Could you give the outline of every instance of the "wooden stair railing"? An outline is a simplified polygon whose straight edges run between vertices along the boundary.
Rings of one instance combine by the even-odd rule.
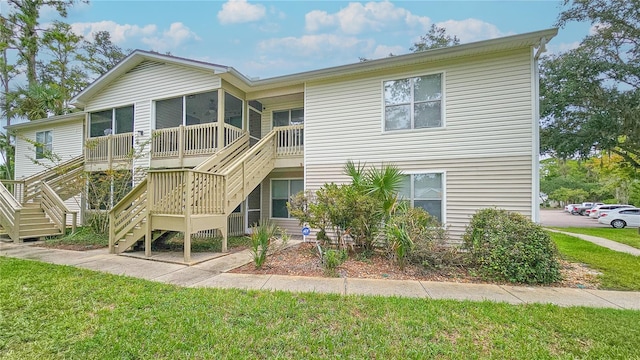
[[[148,192],[147,180],[145,179],[135,187],[109,211],[109,249],[110,253],[119,253],[124,251],[136,242],[147,233],[146,225],[148,224],[147,192]],[[130,238],[138,236],[135,240],[127,240],[127,234],[134,234]]]
[[[40,194],[40,184],[43,182],[50,182],[54,184],[58,183],[61,184],[57,179],[65,176],[72,171],[80,168],[81,169],[84,164],[84,156],[78,156],[49,169],[43,171],[26,178],[23,181],[24,184],[22,204],[33,202],[37,199]],[[54,189],[59,186],[53,185]]]
[[[66,221],[68,213],[72,215],[72,232],[75,232],[77,220],[77,212],[71,210],[64,204],[64,200],[53,190],[47,182],[43,182],[40,186],[41,190],[41,199],[40,206],[44,211],[46,215],[53,223],[56,228],[59,229],[61,234],[64,234],[66,229]]]
[[[4,229],[9,237],[14,241],[19,241],[19,234],[20,214],[22,207],[20,204],[6,188],[1,182],[0,184],[0,224]]]

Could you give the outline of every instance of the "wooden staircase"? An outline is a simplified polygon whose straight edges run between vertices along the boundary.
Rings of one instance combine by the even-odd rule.
[[[110,211],[110,253],[122,253],[138,242],[144,240],[146,256],[150,256],[151,243],[165,232],[184,232],[184,254],[185,262],[190,262],[190,240],[192,234],[202,230],[219,229],[223,238],[222,251],[227,252],[228,217],[233,211],[268,175],[274,169],[278,156],[302,156],[302,138],[291,134],[301,134],[302,127],[292,126],[274,129],[253,146],[249,148],[249,135],[245,133],[234,141],[192,169],[150,170],[145,180],[137,186]],[[292,139],[297,139],[295,149],[291,150]]]
[[[82,184],[80,174],[83,170],[83,157],[80,156],[29,177],[23,180],[4,181],[13,191],[8,190],[4,184],[0,183],[0,224],[4,233],[10,237],[13,241],[20,242],[24,239],[60,235],[65,233],[67,216],[71,214],[74,229],[77,213],[69,210],[63,202],[69,198],[77,194],[77,185]]]
[[[39,204],[30,204],[25,206],[21,210],[19,232],[19,238],[22,239],[38,238],[50,236],[55,236],[63,234],[63,229],[58,228],[46,215],[44,210],[40,206]]]

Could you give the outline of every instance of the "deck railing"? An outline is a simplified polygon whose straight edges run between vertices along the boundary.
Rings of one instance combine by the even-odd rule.
[[[121,161],[129,159],[132,157],[133,149],[133,133],[123,133],[121,134],[113,134],[105,136],[95,137],[91,138],[86,142],[85,159],[88,163],[111,163],[115,161]]]
[[[78,156],[56,166],[33,175],[22,180],[24,184],[22,193],[20,203],[24,204],[37,200],[40,195],[40,184],[43,182],[47,182],[54,185],[53,188],[57,188],[61,185],[64,186],[64,182],[60,183],[59,179],[68,180],[70,175],[75,175],[80,176],[79,173],[82,172],[82,168],[84,161],[82,156]]]
[[[295,156],[302,156],[304,153],[304,125],[290,125],[292,126],[276,127],[274,128],[276,135],[276,153],[278,157]]]
[[[219,148],[219,131],[218,122],[185,126],[180,126],[172,128],[153,130],[151,144],[151,154],[152,158],[157,159],[190,156],[198,156],[214,154]],[[244,134],[243,130],[228,124],[224,124],[224,131],[223,136],[224,146],[230,144],[239,138]]]
[[[23,204],[24,192],[24,187],[25,183],[24,180],[12,180],[0,179],[0,181],[19,203]]]
[[[172,170],[152,171],[148,172],[152,202],[150,206],[151,212],[155,214],[184,215],[188,213],[193,215],[206,214],[224,214],[224,193],[220,190],[224,189],[224,177],[220,175],[188,169],[183,170]]]

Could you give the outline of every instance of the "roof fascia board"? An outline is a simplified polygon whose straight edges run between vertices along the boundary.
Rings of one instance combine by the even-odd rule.
[[[22,130],[34,127],[39,127],[43,125],[52,124],[56,124],[66,122],[77,121],[82,120],[83,122],[87,114],[84,112],[78,112],[76,113],[68,114],[30,121],[3,127],[10,131]]]

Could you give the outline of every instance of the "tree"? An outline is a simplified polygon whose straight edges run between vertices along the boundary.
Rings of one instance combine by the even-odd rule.
[[[126,53],[130,52],[130,50],[122,51],[124,50],[112,43],[110,33],[107,31],[100,31],[93,34],[93,40],[89,41],[85,40],[82,45],[83,52],[78,56],[78,60],[82,61],[84,67],[95,75],[99,76],[105,73],[112,68],[119,62],[126,57]]]
[[[8,0],[8,5],[11,10],[7,17],[2,16],[2,21],[7,23],[7,27],[12,29],[13,35],[9,41],[10,47],[17,50],[18,62],[22,65],[26,67],[26,75],[29,87],[37,83],[37,57],[39,49],[39,43],[42,33],[47,31],[39,27],[40,11],[45,7],[49,7],[55,9],[61,17],[66,17],[68,8],[75,3],[75,0]]]
[[[419,52],[439,48],[452,46],[460,44],[460,39],[455,35],[452,36],[447,34],[445,28],[436,26],[435,24],[432,24],[429,30],[426,34],[421,36],[419,41],[414,43],[409,50],[413,52]],[[372,60],[364,57],[359,57],[359,61],[363,62]],[[396,56],[393,53],[389,53],[388,57]]]
[[[51,86],[56,83],[63,101],[61,105],[51,110],[55,115],[71,112],[64,102],[83,89],[87,84],[87,76],[78,65],[74,65],[75,60],[77,59],[79,46],[82,40],[82,37],[73,33],[70,25],[62,22],[56,21],[53,25],[42,37],[42,44],[43,50],[50,56],[48,61],[39,61],[38,64],[41,71],[39,77],[41,84]]]
[[[432,24],[429,30],[425,35],[421,36],[419,41],[414,44],[410,49],[413,52],[419,52],[439,48],[452,46],[460,44],[460,39],[455,35],[451,36],[446,33],[446,29],[442,27],[438,27],[436,24]]]
[[[579,157],[588,158],[596,151],[605,151],[617,154],[633,167],[640,170],[640,41],[640,0],[613,0],[575,1],[565,0],[564,5],[569,7],[559,15],[558,26],[564,26],[573,21],[589,21],[593,25],[592,34],[584,38],[579,47],[566,53],[545,58],[541,63],[541,152],[564,158]]]
[[[47,117],[51,114],[56,115],[64,114],[64,104],[67,99],[64,97],[64,93],[59,85],[54,83],[44,84],[37,83],[29,87],[20,87],[11,94],[14,96],[14,111],[17,115],[25,117],[30,120],[42,119]]]
[[[9,95],[10,91],[10,83],[17,73],[16,65],[9,63],[8,56],[9,46],[13,33],[6,18],[0,16],[0,83],[2,88],[1,101],[2,101],[0,110],[6,119],[6,126],[11,125],[11,121],[14,115],[11,106],[11,100]]]

